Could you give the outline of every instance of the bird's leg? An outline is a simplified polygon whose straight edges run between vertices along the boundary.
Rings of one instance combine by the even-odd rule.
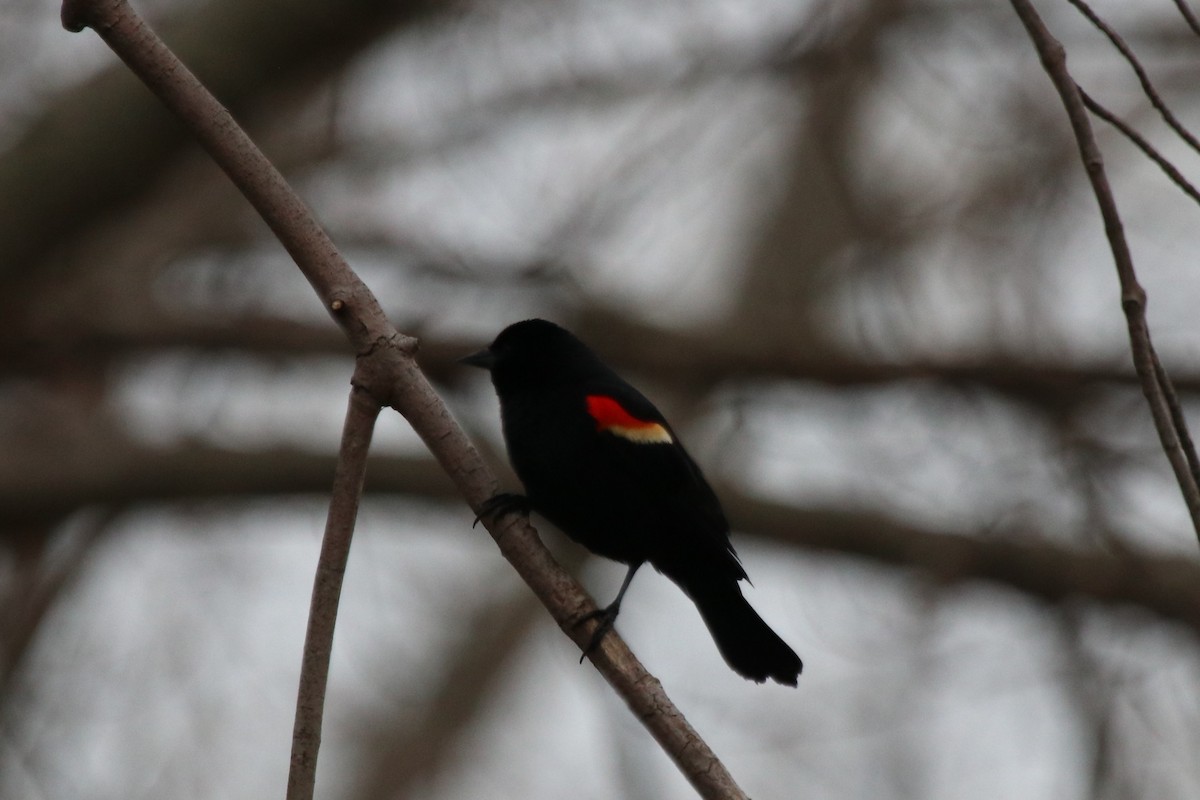
[[[579,620],[578,624],[594,619],[599,619],[600,621],[580,658],[580,664],[590,654],[603,638],[612,628],[619,613],[621,602],[635,574],[643,562],[634,562],[629,565],[628,571],[614,601],[606,607],[589,613]]]
[[[479,512],[474,521],[472,527],[473,528],[485,517],[497,520],[506,515],[514,513],[528,515],[533,508],[527,496],[509,492],[501,492],[492,496],[481,505]]]

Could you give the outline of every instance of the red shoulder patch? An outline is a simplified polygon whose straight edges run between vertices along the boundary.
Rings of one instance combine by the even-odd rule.
[[[615,399],[604,395],[587,395],[586,400],[588,413],[596,422],[597,430],[608,432],[634,442],[642,444],[657,443],[669,443],[673,440],[668,430],[658,422],[638,419],[631,414]]]

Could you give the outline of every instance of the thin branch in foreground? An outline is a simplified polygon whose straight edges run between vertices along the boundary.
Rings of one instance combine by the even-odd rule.
[[[396,407],[418,434],[477,514],[497,489],[498,481],[469,441],[414,360],[416,340],[399,334],[386,317],[376,297],[350,268],[305,205],[229,114],[123,0],[65,0],[62,10],[63,27],[76,32],[90,26],[186,125],[253,205],[287,249],[358,354],[355,386],[381,405]],[[648,673],[619,636],[611,632],[588,657],[703,798],[746,798],[726,768],[670,700],[658,680]],[[555,561],[526,519],[510,515],[499,521],[484,521],[501,552],[547,608],[559,626],[582,650],[586,646],[597,624],[578,624],[597,608],[578,583]]]
[[[1153,354],[1155,372],[1158,382],[1162,390],[1176,428],[1180,436],[1182,447],[1195,482],[1200,486],[1200,461],[1197,457],[1197,453],[1189,432],[1178,395],[1172,382],[1155,350]]]
[[[1200,19],[1198,19],[1188,4],[1187,0],[1173,0],[1176,6],[1188,26],[1196,35],[1200,36]]]
[[[366,392],[355,386],[351,390],[335,472],[326,526],[314,581],[302,660],[286,798],[290,800],[312,800],[321,735],[323,712],[338,606],[354,528],[363,491],[369,450],[375,424],[382,407]]]
[[[1130,125],[1122,120],[1089,95],[1086,91],[1077,85],[1077,89],[1086,107],[1094,114],[1118,130],[1145,154],[1149,158],[1156,163],[1172,182],[1197,203],[1200,203],[1200,193],[1183,175],[1180,171]]]
[[[1191,443],[1182,414],[1177,418],[1172,414],[1162,386],[1170,379],[1160,364],[1156,369],[1156,359],[1145,314],[1146,295],[1138,280],[1115,200],[1104,169],[1103,159],[1093,133],[1087,109],[1075,82],[1067,68],[1065,51],[1062,45],[1049,31],[1029,0],[1011,0],[1011,4],[1027,31],[1040,57],[1043,67],[1060,95],[1074,133],[1085,169],[1098,203],[1119,278],[1122,307],[1126,317],[1133,360],[1163,448],[1175,474],[1196,533],[1200,540],[1200,484],[1194,476],[1189,464],[1196,463],[1194,450],[1185,454],[1185,443],[1190,448]]]
[[[1196,152],[1200,154],[1200,143],[1178,119],[1162,99],[1150,79],[1148,74],[1132,50],[1120,35],[1100,17],[1094,11],[1084,0],[1067,0],[1075,7],[1099,30],[1105,34],[1133,69],[1143,90],[1147,97],[1166,123],[1170,127]]]

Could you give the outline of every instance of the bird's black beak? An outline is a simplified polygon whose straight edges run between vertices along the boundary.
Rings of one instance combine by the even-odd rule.
[[[489,370],[493,367],[496,361],[496,355],[489,349],[486,348],[477,352],[460,359],[459,363],[484,369]]]

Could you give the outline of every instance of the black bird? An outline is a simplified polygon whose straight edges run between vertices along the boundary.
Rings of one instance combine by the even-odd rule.
[[[499,494],[486,504],[483,515],[534,509],[591,552],[627,564],[628,572],[614,602],[598,614],[602,621],[588,648],[595,645],[611,627],[635,572],[647,561],[676,583],[694,602],[725,660],[735,672],[758,683],[768,678],[794,687],[803,664],[798,656],[755,612],[742,595],[738,582],[748,578],[729,539],[729,526],[716,496],[662,414],[643,395],[612,371],[578,338],[552,322],[534,319],[513,324],[502,331],[488,348],[462,359],[463,363],[488,370],[500,401],[504,437],[512,465],[528,494]]]

